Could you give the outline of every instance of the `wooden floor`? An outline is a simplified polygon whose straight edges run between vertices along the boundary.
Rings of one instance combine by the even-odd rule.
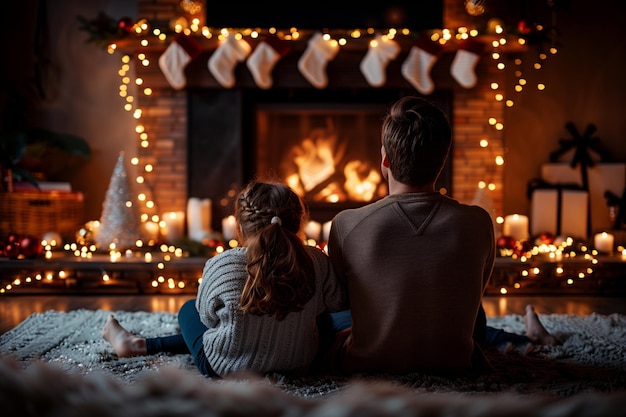
[[[8,295],[0,296],[0,334],[4,333],[17,325],[31,314],[50,310],[67,311],[78,309],[102,309],[112,311],[120,310],[129,311],[162,311],[175,313],[186,300],[194,297],[190,294],[182,295],[66,295],[55,294],[53,295]],[[560,295],[556,296],[485,296],[484,305],[488,317],[502,316],[508,314],[523,314],[525,305],[529,303],[534,305],[538,313],[545,314],[549,313],[587,315],[592,313],[605,314],[617,313],[626,314],[626,297],[590,296],[575,296]],[[94,326],[100,326],[104,323],[94,323]]]

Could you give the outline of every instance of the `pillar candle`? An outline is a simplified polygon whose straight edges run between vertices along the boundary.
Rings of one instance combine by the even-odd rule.
[[[156,223],[152,221],[148,221],[144,223],[144,228],[146,236],[149,240],[156,241],[158,241],[159,237],[159,225]]]
[[[228,241],[232,239],[235,239],[236,233],[235,234],[236,222],[235,218],[232,214],[222,219],[222,232],[224,240]]]
[[[323,224],[323,232],[322,241],[324,242],[328,242],[329,238],[330,231],[332,223],[332,221],[328,221]]]
[[[212,212],[211,214],[212,203],[210,199],[202,199],[193,197],[188,200],[187,209],[187,228],[189,236],[192,240],[201,241],[205,236],[211,232]]]
[[[513,237],[517,241],[523,241],[528,239],[529,230],[528,225],[528,217],[523,215],[516,214],[512,214],[505,217],[503,228],[503,235]]]
[[[594,237],[594,245],[595,249],[599,252],[606,253],[612,253],[613,249],[614,239],[614,235],[610,234],[606,232],[597,233]]]
[[[312,239],[316,241],[319,241],[322,229],[322,224],[316,221],[309,221],[305,227],[304,230],[305,234],[307,238]]]
[[[96,239],[101,225],[99,220],[93,220],[86,223],[86,227],[91,233],[91,240],[95,240]]]
[[[174,241],[182,238],[184,234],[184,225],[185,215],[183,211],[178,211],[174,212],[167,212],[162,215],[161,228],[161,232],[165,241],[168,243],[173,243]]]

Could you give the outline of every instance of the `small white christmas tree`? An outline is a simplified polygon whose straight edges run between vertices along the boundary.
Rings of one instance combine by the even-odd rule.
[[[103,209],[100,220],[100,226],[96,238],[96,242],[101,250],[108,250],[112,242],[118,250],[122,250],[136,247],[136,241],[142,238],[138,208],[137,202],[133,196],[125,168],[124,161],[124,154],[122,151],[119,156],[110,181],[103,205]]]

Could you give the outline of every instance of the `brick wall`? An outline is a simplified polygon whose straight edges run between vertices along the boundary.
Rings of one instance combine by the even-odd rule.
[[[498,81],[502,86],[504,76],[495,66],[488,54],[483,56],[476,68],[478,83],[473,89],[464,89],[450,79],[449,66],[455,53],[452,49],[433,68],[431,73],[437,88],[444,88],[453,90],[453,119],[454,131],[453,168],[453,196],[463,202],[472,202],[480,181],[486,181],[495,185],[495,190],[490,193],[495,213],[502,216],[502,167],[495,164],[495,156],[503,154],[503,134],[488,123],[488,117],[494,117],[499,121],[503,120],[504,109],[503,104],[494,100],[494,93],[490,87],[491,82]],[[187,198],[187,153],[187,105],[185,92],[172,90],[166,83],[156,64],[148,68],[138,68],[138,73],[152,89],[153,93],[150,97],[139,95],[138,102],[143,111],[142,123],[152,142],[148,149],[139,148],[138,154],[144,161],[154,163],[154,171],[147,174],[149,187],[159,212],[185,210]],[[177,0],[139,0],[139,18],[145,18],[162,27],[179,13]],[[455,28],[467,20],[462,8],[448,0],[444,14],[445,27]],[[478,142],[484,138],[489,140],[489,148],[481,148]],[[155,63],[163,48],[154,50],[151,59]],[[203,66],[206,72],[206,61]]]

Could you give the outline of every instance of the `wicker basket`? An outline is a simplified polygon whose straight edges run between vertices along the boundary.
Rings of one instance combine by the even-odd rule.
[[[10,193],[0,193],[0,239],[10,233],[28,234],[41,238],[46,232],[57,232],[64,238],[74,239],[77,232],[84,222],[84,198],[82,193],[68,192],[14,192]]]

